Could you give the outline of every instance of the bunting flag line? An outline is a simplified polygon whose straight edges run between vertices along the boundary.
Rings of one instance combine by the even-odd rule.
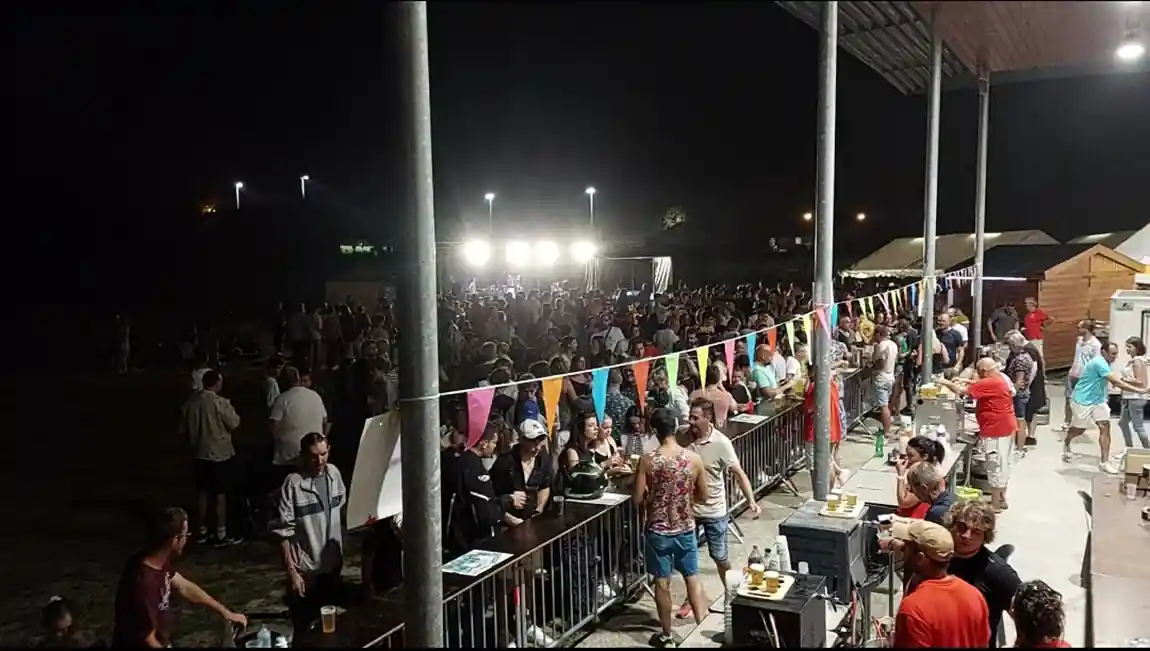
[[[734,377],[735,340],[731,339],[723,341],[724,347],[725,364],[726,364],[728,380]]]
[[[467,447],[471,448],[479,441],[486,427],[495,390],[493,386],[471,389],[467,394],[468,430]]]
[[[852,307],[853,300],[849,300],[845,302],[845,306],[849,317],[854,318]]]
[[[562,391],[563,377],[550,377],[542,380],[542,393],[546,420],[549,435],[553,434],[556,425],[558,412],[559,403]]]
[[[697,349],[698,369],[700,377],[700,382],[705,384],[709,359],[709,346],[703,346]]]
[[[636,393],[638,398],[640,408],[645,411],[647,394],[646,390],[638,390],[639,387],[648,387],[648,382],[650,362],[647,360],[638,360],[632,364],[632,369],[634,376],[637,389]],[[732,349],[735,342],[731,341]]]
[[[749,355],[753,357],[760,333],[765,331],[771,354],[777,351],[778,326],[782,325],[792,351],[797,344],[794,328],[802,326],[808,344],[814,333],[811,318],[816,318],[828,332],[837,325],[838,305],[845,304],[849,315],[854,316],[852,301],[858,301],[860,315],[877,318],[879,310],[874,303],[877,298],[884,312],[891,313],[912,307],[921,317],[927,300],[935,300],[927,289],[929,281],[933,280],[936,292],[946,291],[976,277],[978,268],[971,266],[870,295],[823,306],[779,324],[724,341],[723,353],[730,368],[737,339],[745,338]],[[468,411],[468,445],[472,446],[478,441],[487,423],[495,390],[531,382],[540,382],[543,390],[544,407],[549,429],[555,428],[563,378],[587,371],[574,371],[553,376],[503,383],[498,385],[440,392],[436,395],[405,400],[421,400],[466,395]],[[612,365],[592,370],[593,400],[600,418],[604,415],[607,377],[610,369],[630,366],[635,370],[637,381],[644,382],[649,375],[651,363],[663,359],[668,379],[672,386],[677,385],[680,355],[684,353],[694,353],[700,362],[700,375],[704,375],[710,347],[717,343],[691,349]],[[639,374],[647,373],[641,380]]]
[[[609,369],[604,367],[592,370],[592,399],[597,416],[600,422],[604,421],[608,378]]]

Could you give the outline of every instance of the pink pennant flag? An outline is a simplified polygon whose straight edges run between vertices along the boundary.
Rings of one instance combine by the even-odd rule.
[[[854,317],[853,312],[852,306],[853,300],[849,300],[845,302],[846,309],[848,313],[848,317],[849,316],[853,318]]]
[[[828,307],[822,307],[815,311],[815,315],[828,335],[831,335],[830,319],[828,315]]]
[[[724,355],[726,364],[728,381],[733,380],[734,374],[735,340],[729,339],[724,342]]]
[[[480,387],[467,392],[468,424],[468,431],[467,448],[473,447],[479,441],[487,423],[495,391],[494,387]]]

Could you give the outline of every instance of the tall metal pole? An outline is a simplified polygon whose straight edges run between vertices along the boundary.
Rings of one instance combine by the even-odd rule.
[[[594,199],[595,193],[589,193],[589,204],[590,222],[590,226],[593,230],[594,226]]]
[[[427,14],[425,2],[400,2],[395,8],[398,17],[403,105],[402,121],[408,166],[406,210],[402,214],[406,229],[405,268],[415,272],[400,275],[399,287],[401,335],[403,339],[399,354],[403,512],[403,545],[405,638],[412,648],[443,648],[443,609],[439,427],[435,236]]]
[[[980,72],[978,88],[979,97],[978,134],[975,214],[975,276],[972,288],[972,297],[973,301],[970,333],[975,352],[981,346],[983,327],[983,276],[982,272],[985,249],[985,205],[989,112],[989,70],[983,68]]]
[[[489,199],[487,200],[489,207],[489,221],[488,238],[490,239],[493,235],[493,199]]]
[[[821,29],[817,129],[818,127],[815,232],[815,264],[816,270],[813,298],[815,309],[822,309],[834,302],[833,289],[834,182],[837,73],[838,2],[832,1],[823,4]],[[825,500],[830,484],[832,396],[831,392],[832,372],[830,367],[831,343],[828,328],[815,327],[814,349],[816,354],[814,452],[812,480],[814,500]]]
[[[931,18],[931,65],[928,112],[926,179],[924,220],[923,295],[923,315],[922,338],[923,355],[922,378],[927,382],[933,373],[934,313],[936,258],[935,241],[936,233],[938,168],[941,78],[942,41],[935,26],[935,10]]]

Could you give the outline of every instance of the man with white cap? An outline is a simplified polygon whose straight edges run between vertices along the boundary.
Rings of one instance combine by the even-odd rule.
[[[555,467],[552,458],[546,451],[547,431],[538,420],[528,419],[519,424],[519,441],[506,453],[497,458],[490,470],[492,485],[497,495],[511,497],[511,508],[503,515],[503,524],[510,526],[516,526],[542,512],[547,504],[555,475]]]
[[[950,562],[954,555],[954,542],[951,533],[941,525],[926,521],[897,518],[891,528],[893,539],[891,548],[900,551],[907,571],[913,575],[908,594],[902,599],[895,621],[893,648],[986,648],[990,635],[988,605],[979,590],[948,572]]]

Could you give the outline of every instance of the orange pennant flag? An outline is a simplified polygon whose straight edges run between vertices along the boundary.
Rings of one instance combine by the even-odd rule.
[[[636,393],[639,401],[640,408],[645,412],[648,387],[648,382],[650,361],[643,359],[632,364],[632,369],[635,380]]]
[[[770,351],[772,355],[775,353],[777,341],[777,328],[773,327],[767,330],[767,338]]]
[[[562,377],[551,377],[542,380],[542,389],[544,404],[544,408],[549,436],[553,434],[557,419],[559,402],[562,391]]]

